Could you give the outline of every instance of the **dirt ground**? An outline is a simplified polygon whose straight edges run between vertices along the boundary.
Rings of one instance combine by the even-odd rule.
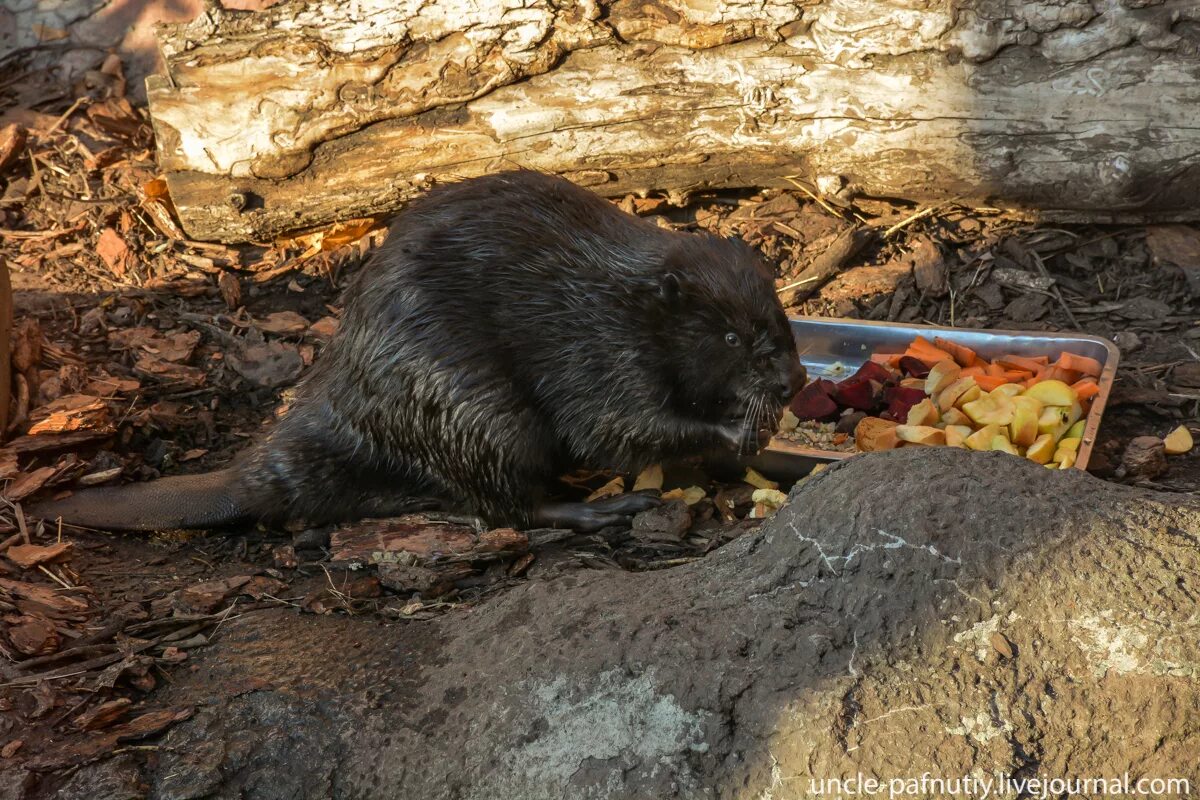
[[[663,489],[702,487],[709,497],[659,526],[579,536],[559,531],[475,531],[451,521],[403,520],[320,530],[239,530],[213,535],[118,536],[35,527],[18,505],[69,487],[208,470],[226,462],[285,408],[290,389],[337,326],[340,289],[382,237],[382,220],[356,221],[280,242],[236,247],[189,241],[174,223],[144,110],[125,99],[120,60],[112,59],[76,86],[60,87],[48,75],[19,73],[0,81],[0,256],[8,265],[14,290],[16,397],[6,446],[0,450],[0,478],[6,481],[0,535],[0,766],[38,765],[52,773],[121,749],[139,758],[141,743],[190,714],[190,698],[161,691],[177,671],[193,669],[226,621],[267,608],[292,608],[297,615],[371,615],[380,623],[420,627],[422,620],[478,605],[510,585],[570,570],[652,570],[693,562],[754,527],[747,485],[719,482],[693,464],[668,468]],[[619,199],[621,207],[666,225],[738,235],[765,254],[792,313],[1002,329],[1081,331],[1114,340],[1121,349],[1120,371],[1089,470],[1104,479],[1170,492],[1193,493],[1200,489],[1200,454],[1171,457],[1164,473],[1122,460],[1129,439],[1164,434],[1200,416],[1200,230],[1192,226],[1051,226],[1025,222],[1004,211],[821,196],[799,183],[794,192],[694,194],[682,208],[656,197]],[[794,284],[839,236],[857,225],[871,236],[825,284]],[[584,473],[563,484],[563,494],[585,497],[613,476]]]

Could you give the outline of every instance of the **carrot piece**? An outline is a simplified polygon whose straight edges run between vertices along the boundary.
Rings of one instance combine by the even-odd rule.
[[[1011,370],[1005,370],[1002,376],[1009,382],[1016,383],[1026,381],[1035,377],[1035,372],[1019,369],[1013,369]]]
[[[1032,375],[1036,375],[1042,367],[1048,364],[1048,359],[1044,362],[1031,358],[1014,355],[1006,355],[996,359],[996,363],[1006,370],[1021,370],[1029,372]]]
[[[992,363],[988,362],[985,366],[986,373],[991,376],[998,377],[1003,377],[1004,369],[996,363]]]
[[[986,375],[984,367],[979,365],[972,365],[962,369],[960,373],[960,378],[965,377],[972,377],[977,378]]]
[[[939,337],[935,337],[934,342],[935,346],[951,354],[956,362],[962,367],[970,367],[976,365],[980,360],[978,355],[970,348],[950,341],[944,338]]]
[[[899,368],[899,361],[904,357],[903,353],[896,354],[882,353],[878,353],[870,355],[869,360],[875,363],[895,368]]]
[[[1072,388],[1081,400],[1087,400],[1099,394],[1100,390],[1097,381],[1087,378],[1085,378],[1073,384]]]
[[[1102,366],[1099,361],[1085,356],[1063,352],[1056,363],[1061,368],[1081,373],[1081,374],[1098,378],[1102,370]]]
[[[918,360],[930,367],[942,361],[954,361],[949,354],[939,350],[929,351],[919,349],[909,348],[905,354]]]
[[[1009,382],[1002,376],[998,376],[983,374],[974,376],[975,381],[981,390],[989,392]]]
[[[1035,376],[1037,381],[1048,380],[1058,380],[1068,384],[1076,382],[1080,377],[1078,373],[1072,370],[1064,369],[1056,365],[1049,365],[1041,369]]]
[[[954,360],[951,354],[935,346],[921,336],[917,336],[906,350],[905,354],[916,358],[929,366],[945,360]]]

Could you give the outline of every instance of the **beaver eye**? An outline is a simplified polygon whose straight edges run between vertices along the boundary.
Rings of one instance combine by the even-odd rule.
[[[734,347],[738,347],[741,342],[740,337],[736,333],[730,332],[725,335],[725,341],[729,346]]]

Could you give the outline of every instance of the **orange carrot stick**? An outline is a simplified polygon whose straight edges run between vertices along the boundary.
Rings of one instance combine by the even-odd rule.
[[[951,354],[956,362],[962,367],[970,367],[976,365],[980,360],[979,356],[970,348],[950,341],[944,338],[939,337],[935,337],[934,342],[935,346]]]
[[[1081,400],[1087,400],[1099,394],[1100,390],[1097,381],[1087,378],[1085,378],[1071,385],[1072,387]]]
[[[1067,370],[1071,370],[1085,375],[1098,378],[1101,374],[1102,366],[1099,361],[1085,356],[1064,352],[1060,356],[1057,362],[1057,366]]]
[[[996,363],[1003,368],[1007,370],[1023,370],[1028,372],[1032,375],[1036,375],[1043,366],[1048,363],[1048,359],[1044,363],[1035,359],[1014,355],[1006,355],[996,359]]]

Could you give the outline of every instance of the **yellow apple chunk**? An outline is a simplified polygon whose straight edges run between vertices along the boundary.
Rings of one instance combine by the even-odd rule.
[[[913,444],[924,445],[944,445],[946,441],[945,431],[927,426],[899,425],[896,429],[896,434],[900,440]]]
[[[938,411],[931,398],[926,398],[910,408],[906,420],[907,426],[933,426],[939,419]]]
[[[1027,447],[1037,439],[1038,435],[1039,416],[1042,410],[1042,404],[1035,399],[1024,396],[1019,396],[1012,399],[1015,409],[1012,422],[1010,424],[1010,437],[1012,442],[1018,446]]]
[[[941,421],[947,425],[964,426],[970,427],[972,423],[970,419],[959,408],[951,408],[942,414]]]
[[[1078,397],[1075,391],[1067,384],[1059,380],[1044,380],[1025,390],[1024,395],[1038,399],[1046,406],[1065,406],[1070,407],[1078,402]]]
[[[1072,452],[1078,452],[1082,439],[1071,437],[1064,437],[1058,441],[1057,450],[1064,450]]]
[[[1062,436],[1069,426],[1068,415],[1069,409],[1063,407],[1051,406],[1043,408],[1038,421],[1038,433],[1043,434],[1052,434],[1056,440]]]
[[[1064,435],[1063,438],[1078,438],[1082,439],[1086,425],[1086,420],[1079,419],[1079,415],[1077,415],[1074,421]]]
[[[960,397],[964,394],[971,388],[977,386],[973,377],[967,377],[958,379],[941,391],[937,399],[937,405],[940,411],[944,413],[955,407]]]
[[[1180,425],[1164,438],[1165,451],[1167,454],[1176,455],[1187,453],[1192,449],[1194,443],[1192,435],[1186,426]]]
[[[999,434],[1001,429],[999,425],[991,424],[982,428],[967,438],[965,442],[968,448],[978,451],[985,451],[991,449],[991,443],[994,437]]]
[[[1017,449],[1007,437],[1001,434],[993,437],[990,448],[988,449],[1010,453],[1013,455],[1020,455]]]
[[[991,424],[1006,426],[1012,422],[1015,411],[1015,406],[1011,399],[1001,395],[989,394],[981,397],[975,401],[964,404],[962,410],[975,424],[983,426]]]
[[[946,360],[937,363],[930,369],[924,388],[927,395],[933,396],[944,390],[958,379],[962,368],[952,360]]]
[[[1045,433],[1038,436],[1034,442],[1028,448],[1026,452],[1026,457],[1036,463],[1042,464],[1046,464],[1050,462],[1055,449],[1055,442],[1052,434]]]
[[[999,386],[990,392],[991,395],[998,397],[1006,397],[1011,398],[1023,393],[1023,388],[1020,384],[1012,383],[1007,383]]]
[[[955,402],[955,407],[961,409],[967,403],[977,400],[984,395],[982,389],[977,385],[967,389]]]
[[[948,425],[945,429],[946,446],[966,448],[966,439],[973,434],[973,429],[968,426],[952,425]]]
[[[1068,452],[1066,453],[1062,453],[1062,458],[1059,464],[1059,469],[1068,469],[1074,466],[1077,457],[1075,453]]]

